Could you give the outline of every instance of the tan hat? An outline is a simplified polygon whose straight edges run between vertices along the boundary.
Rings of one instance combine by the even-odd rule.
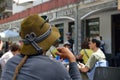
[[[32,15],[31,15],[22,21],[21,26],[20,35],[23,40],[24,43],[21,49],[21,53],[25,55],[33,55],[39,52],[37,52],[38,50],[36,49],[41,49],[45,51],[49,49],[52,44],[58,39],[59,39],[60,35],[58,30],[57,28],[52,26],[52,28],[49,23],[48,23],[40,16],[36,14]]]

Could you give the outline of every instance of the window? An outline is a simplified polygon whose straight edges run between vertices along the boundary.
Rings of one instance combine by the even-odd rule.
[[[75,26],[74,22],[69,22],[68,26],[69,24],[68,31],[69,32],[70,32],[72,36],[73,40],[75,37],[74,35],[76,34],[74,32]]]
[[[55,26],[59,29],[60,35],[61,35],[59,39],[60,39],[60,43],[63,43],[64,39],[64,35],[63,37],[64,33],[64,29],[63,28],[64,24],[63,23],[61,24],[56,24]]]
[[[95,19],[90,19],[85,22],[87,22],[86,31],[87,37],[92,37],[99,36],[100,33],[99,28],[99,18],[93,18]]]

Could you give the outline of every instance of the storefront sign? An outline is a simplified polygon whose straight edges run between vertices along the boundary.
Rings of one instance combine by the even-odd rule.
[[[84,0],[84,2],[85,4],[97,1],[98,0]]]
[[[67,10],[63,10],[56,13],[56,17],[64,16],[73,14],[73,9],[69,9]]]

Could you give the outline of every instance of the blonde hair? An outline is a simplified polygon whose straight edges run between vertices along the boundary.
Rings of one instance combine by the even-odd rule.
[[[26,54],[23,59],[21,61],[17,66],[14,73],[13,78],[12,80],[17,80],[17,75],[18,75],[21,68],[27,60],[28,56]]]

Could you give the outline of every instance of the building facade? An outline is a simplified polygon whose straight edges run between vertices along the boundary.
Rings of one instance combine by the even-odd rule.
[[[75,53],[78,54],[80,49],[81,42],[87,37],[102,36],[105,43],[105,52],[108,54],[115,54],[119,53],[120,49],[120,45],[119,47],[120,41],[119,35],[120,31],[119,21],[118,23],[120,16],[120,12],[117,8],[117,0],[51,0],[49,1],[44,3],[33,7],[16,14],[15,14],[10,18],[3,20],[0,21],[0,29],[6,29],[10,27],[12,28],[16,28],[19,32],[20,24],[21,20],[31,14],[37,13],[41,15],[47,15],[51,24],[51,25],[55,25],[59,30],[61,34],[61,44],[63,44],[66,40],[66,32],[71,32],[72,34],[72,38],[73,38],[75,42],[74,47]]]
[[[0,0],[0,20],[5,19],[3,18],[7,18],[12,15],[12,0]]]

